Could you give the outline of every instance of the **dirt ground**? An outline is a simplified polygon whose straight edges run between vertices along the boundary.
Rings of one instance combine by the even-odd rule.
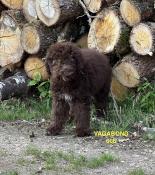
[[[137,140],[114,144],[115,145],[105,144],[105,138],[98,138],[93,136],[82,138],[78,138],[71,134],[63,134],[59,136],[55,136],[51,137],[45,135],[45,125],[42,125],[33,123],[19,122],[11,123],[7,123],[1,122],[0,125],[0,173],[7,171],[15,170],[21,175],[31,175],[35,174],[48,175],[60,174],[55,172],[55,173],[44,170],[40,171],[41,165],[41,161],[36,164],[24,166],[17,163],[19,159],[24,157],[24,153],[28,146],[34,146],[40,149],[45,150],[54,151],[54,150],[67,152],[72,151],[77,154],[81,154],[89,157],[101,154],[107,152],[112,153],[120,158],[120,162],[111,163],[104,166],[96,169],[92,169],[84,168],[81,173],[85,175],[127,175],[129,170],[137,168],[141,168],[149,175],[155,175],[155,143],[142,140]],[[34,132],[34,137],[30,139],[31,132]],[[76,174],[74,173],[69,173],[65,172],[64,174]]]

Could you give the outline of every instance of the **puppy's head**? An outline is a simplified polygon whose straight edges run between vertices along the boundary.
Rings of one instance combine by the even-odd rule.
[[[48,69],[51,75],[52,80],[62,80],[66,82],[70,81],[74,79],[75,79],[77,72],[77,67],[78,61],[76,51],[77,53],[79,52],[80,54],[80,49],[75,46],[71,43],[65,42],[67,43],[58,43],[51,46],[48,50],[46,57],[46,66]]]

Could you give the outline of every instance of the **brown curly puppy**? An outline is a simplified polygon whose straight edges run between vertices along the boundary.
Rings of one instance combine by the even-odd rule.
[[[111,79],[111,67],[108,59],[105,55],[101,55],[101,54],[94,50],[88,49],[81,49],[77,47],[72,43],[66,43],[59,43],[52,45],[49,49],[47,53],[46,60],[46,66],[48,70],[51,75],[52,93],[53,100],[52,101],[52,109],[54,120],[53,124],[48,128],[48,135],[56,135],[60,133],[64,126],[66,121],[72,116],[74,118],[76,125],[76,130],[77,136],[85,136],[90,134],[90,104],[93,98],[97,113],[97,116],[100,117],[104,115],[106,111],[106,107],[108,95],[110,89]]]

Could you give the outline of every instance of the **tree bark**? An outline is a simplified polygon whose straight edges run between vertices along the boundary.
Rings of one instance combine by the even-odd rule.
[[[86,7],[90,12],[95,13],[99,12],[102,8],[103,7],[107,7],[114,4],[120,3],[121,0],[83,0],[86,6]]]
[[[2,12],[2,11],[7,9],[7,7],[5,7],[0,1],[0,16]]]
[[[87,28],[86,23],[84,24],[79,20],[74,20],[76,21],[71,21],[65,24],[58,26],[57,26],[50,28],[44,25],[38,21],[33,22],[35,23],[29,23],[25,25],[24,26],[22,31],[21,40],[22,45],[25,51],[30,54],[36,54],[40,56],[40,57],[44,57],[47,49],[50,45],[56,42],[69,41],[73,41],[79,37],[86,32]]]
[[[64,0],[36,0],[36,8],[39,19],[47,26],[51,26],[56,24],[65,22],[70,20],[71,19],[75,18],[81,15],[83,11],[77,0]]]
[[[28,92],[29,87],[27,85],[28,79],[25,73],[23,72],[19,72],[15,74],[15,75],[8,78],[2,81],[0,81],[0,101],[3,100],[5,100],[12,97],[17,97],[26,96]]]
[[[142,82],[146,79],[150,80],[154,78],[155,76],[155,56],[149,57],[151,56],[140,56],[132,54],[128,54],[130,55],[125,56],[120,62],[115,65],[113,69],[113,73],[114,75],[121,84],[127,87],[131,88],[136,87],[138,86],[140,82]]]
[[[130,26],[132,26],[136,25],[142,21],[148,19],[153,15],[154,7],[154,0],[122,0],[121,4],[120,5],[120,10],[122,17],[126,23]]]
[[[49,46],[51,44],[57,41],[58,33],[59,35],[61,31],[61,27],[60,26],[57,28],[53,28],[51,29],[41,24],[40,21],[35,21],[35,23],[29,23],[25,24],[22,30],[21,41],[23,47],[26,52],[30,54],[36,54],[36,53],[41,56],[44,55],[45,55],[46,50]]]
[[[24,15],[22,10],[6,10],[2,11],[1,17],[2,16],[4,16],[2,17],[7,19],[8,17],[9,22],[12,18],[12,22],[13,20],[15,24],[16,22],[16,26],[20,27],[21,29],[26,22],[27,24],[27,22]]]

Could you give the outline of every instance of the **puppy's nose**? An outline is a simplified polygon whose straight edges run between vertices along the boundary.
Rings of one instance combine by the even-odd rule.
[[[62,68],[62,70],[72,70],[73,68],[71,66],[67,65],[63,65]]]

